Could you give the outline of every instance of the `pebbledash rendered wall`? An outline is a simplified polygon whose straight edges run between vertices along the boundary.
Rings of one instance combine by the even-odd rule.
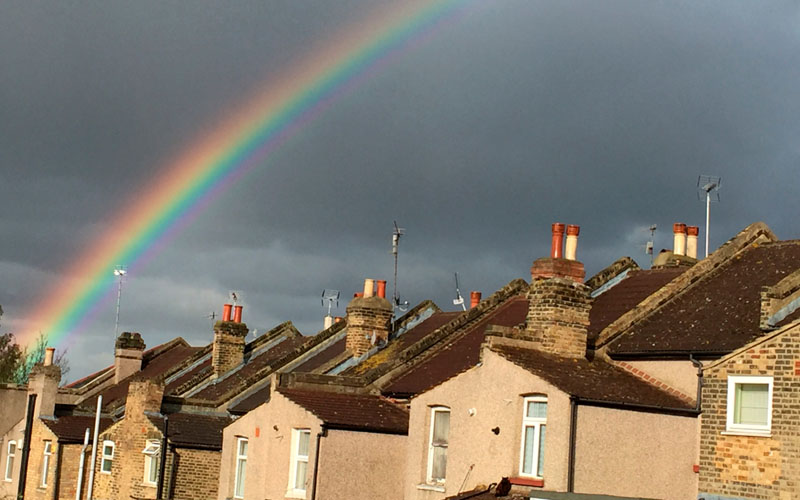
[[[522,433],[523,395],[544,394],[548,396],[547,431],[544,462],[544,488],[550,490],[565,491],[567,484],[570,404],[568,395],[489,350],[483,349],[482,365],[472,368],[412,399],[406,462],[405,500],[438,500],[484,485],[499,482],[501,478],[518,476]],[[450,424],[447,457],[446,479],[443,488],[426,484],[428,444],[430,432],[431,409],[434,405],[450,407]]]
[[[800,325],[794,324],[775,335],[756,342],[706,369],[703,393],[703,414],[701,428],[699,498],[712,499],[787,499],[800,498]],[[773,376],[773,390],[771,436],[734,435],[726,433],[728,375],[759,376]]]
[[[310,429],[309,451],[305,499],[310,499],[313,486],[314,465],[316,458],[316,441],[322,422],[317,417],[273,390],[270,401],[250,412],[225,428],[219,487],[217,498],[223,500],[233,497],[236,466],[236,449],[238,437],[248,438],[248,445],[244,499],[251,500],[298,498],[290,495],[289,487],[292,429]],[[329,430],[327,437],[323,437],[320,446],[320,467],[316,500],[350,500],[355,499],[402,500],[402,465],[405,437],[386,434]]]

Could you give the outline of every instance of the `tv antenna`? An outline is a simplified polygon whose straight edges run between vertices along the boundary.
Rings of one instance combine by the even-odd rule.
[[[127,270],[126,266],[122,265],[116,265],[113,274],[117,277],[118,283],[118,294],[116,308],[115,333],[115,339],[118,335],[118,330],[120,310],[121,300],[121,295],[123,280],[127,274]]]
[[[706,220],[705,243],[705,256],[707,259],[709,252],[710,215],[710,204],[712,200],[719,202],[720,200],[718,191],[721,185],[721,177],[708,175],[699,175],[697,183],[698,193],[698,199],[700,196],[700,191],[705,192],[706,202]]]
[[[649,227],[650,235],[650,240],[646,244],[645,248],[646,254],[650,255],[651,268],[654,260],[653,253],[654,255],[654,236],[657,229],[657,224],[653,224]]]
[[[394,229],[392,239],[392,252],[394,259],[394,273],[393,296],[393,305],[401,310],[405,310],[401,306],[399,297],[397,293],[398,258],[399,243],[401,236],[404,236],[405,229],[398,227],[396,220],[394,222]],[[405,303],[407,307],[407,300]]]
[[[324,320],[324,328],[327,329],[333,324],[333,319],[331,315],[331,311],[334,306],[338,308],[338,300],[340,296],[340,291],[331,289],[323,289],[321,297],[321,303],[324,308],[327,300],[327,314]]]
[[[455,274],[454,272],[455,278],[455,280],[456,298],[452,300],[454,305],[459,305],[461,306],[463,311],[466,311],[466,308],[464,304],[464,299],[460,293],[458,281],[458,276],[457,271]]]
[[[215,311],[211,311],[207,316],[206,314],[206,318],[211,320],[213,326],[218,315],[217,314]]]
[[[229,297],[231,301],[234,306],[238,305],[238,304],[241,299],[241,292],[235,291],[230,291],[229,293]]]

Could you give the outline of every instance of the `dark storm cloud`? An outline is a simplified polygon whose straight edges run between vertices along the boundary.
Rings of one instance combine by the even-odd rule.
[[[310,335],[321,325],[320,291],[325,287],[343,290],[338,315],[364,277],[391,278],[390,238],[393,219],[408,229],[401,243],[399,291],[412,302],[431,297],[444,307],[452,307],[454,271],[459,273],[462,292],[477,288],[488,294],[517,276],[526,278],[531,261],[549,251],[549,224],[557,220],[582,225],[579,255],[591,274],[625,254],[647,265],[643,249],[649,225],[657,222],[656,249],[671,246],[671,222],[703,223],[704,206],[693,185],[701,172],[723,176],[722,202],[712,206],[711,246],[715,248],[752,221],[764,220],[783,238],[797,237],[800,114],[798,8],[793,2],[558,2],[510,1],[476,2],[469,14],[393,60],[392,64],[345,96],[216,202],[124,285],[121,327],[142,332],[150,346],[178,335],[198,344],[211,338],[209,311],[218,311],[229,290],[243,291],[248,325],[262,331],[289,319]],[[3,330],[22,328],[21,310],[58,282],[59,272],[112,223],[123,202],[155,179],[170,159],[288,67],[341,30],[369,19],[370,9],[384,1],[353,0],[336,2],[108,2],[68,4],[52,2],[0,4],[0,211]],[[72,356],[87,360],[74,377],[109,362],[114,308],[109,306],[72,347]]]

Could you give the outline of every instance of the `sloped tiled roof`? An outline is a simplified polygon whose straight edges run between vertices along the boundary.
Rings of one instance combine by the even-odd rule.
[[[184,362],[204,348],[189,346],[184,340],[179,338],[145,352],[142,362],[142,369],[119,383],[109,387],[99,393],[103,398],[103,408],[115,407],[123,403],[127,395],[129,383],[134,378],[156,379],[164,376],[175,370]],[[79,407],[89,410],[96,408],[96,395],[83,401]]]
[[[168,429],[168,438],[170,442],[178,446],[196,447],[220,450],[222,446],[223,430],[226,426],[233,422],[232,418],[225,416],[194,414],[190,413],[177,413],[168,415],[169,420]],[[164,417],[148,415],[148,419],[163,433],[164,425]]]
[[[537,350],[505,345],[495,345],[490,349],[515,364],[573,396],[583,399],[625,404],[643,405],[690,410],[694,408],[692,404],[670,393],[656,387],[616,366],[599,359],[590,361],[585,358],[570,358],[542,352]]]
[[[588,332],[590,337],[596,336],[606,327],[651,294],[685,271],[686,267],[651,270],[631,270],[624,279],[595,298],[590,313],[590,324]]]
[[[90,429],[90,439],[93,431],[95,418],[94,416],[72,415],[58,417],[56,420],[44,419],[40,419],[57,437],[61,443],[82,443],[83,441],[86,429]],[[99,429],[101,433],[107,429],[113,422],[111,418],[100,418]]]
[[[379,396],[367,395],[346,394],[285,388],[279,388],[278,392],[296,404],[306,409],[331,427],[351,430],[406,434],[408,430],[408,411]]]
[[[397,377],[382,390],[385,395],[408,396],[420,393],[436,385],[477,364],[480,358],[480,351],[487,325],[515,326],[525,321],[528,310],[528,301],[524,295],[517,295],[510,298],[476,322],[466,326],[464,334],[437,348],[430,356]]]
[[[800,267],[800,241],[784,241],[751,246],[728,260],[627,330],[610,344],[611,355],[639,355],[673,353],[691,353],[722,354],[733,351],[763,334],[759,327],[761,287],[773,285]]]
[[[310,373],[331,361],[345,352],[346,346],[346,337],[343,337],[320,351],[312,355],[304,362],[295,368],[293,371],[298,372]]]

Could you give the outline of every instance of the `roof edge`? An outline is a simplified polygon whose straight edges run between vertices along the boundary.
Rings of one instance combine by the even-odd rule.
[[[769,341],[794,329],[800,327],[800,319],[799,319],[758,338],[703,367],[703,371],[710,371],[715,369],[721,365],[738,356],[744,352]]]

